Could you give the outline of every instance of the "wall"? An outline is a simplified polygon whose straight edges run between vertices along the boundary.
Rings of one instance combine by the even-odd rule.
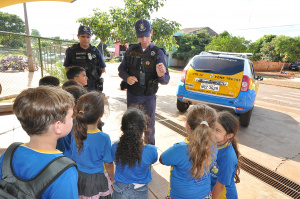
[[[253,64],[255,71],[280,71],[280,70],[284,63],[282,62],[268,62],[264,60],[259,60],[261,61],[254,61]]]

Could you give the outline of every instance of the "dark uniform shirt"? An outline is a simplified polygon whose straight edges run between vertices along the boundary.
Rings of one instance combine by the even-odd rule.
[[[170,79],[169,72],[167,66],[166,57],[164,52],[160,49],[159,49],[157,53],[157,62],[156,64],[155,62],[155,66],[159,63],[163,63],[166,68],[166,72],[162,77],[158,77],[158,81],[159,83],[164,85],[168,84]],[[127,71],[126,59],[132,50],[132,47],[134,46],[130,46],[126,52],[122,61],[118,69],[119,71],[119,76],[126,82],[127,82],[127,78],[130,76]],[[145,49],[144,53],[148,51],[155,46],[154,42],[151,42],[150,46],[146,49]],[[141,45],[139,42],[139,47],[141,50]]]
[[[70,47],[66,50],[66,54],[64,62],[64,66],[66,67],[77,66],[81,66],[80,64],[76,63],[74,63],[73,59],[74,53],[74,49],[71,47]],[[104,61],[103,57],[101,53],[97,48],[95,52],[96,53],[97,61],[98,64],[95,66],[101,73],[103,67],[104,69],[106,66],[105,62]],[[88,56],[87,55],[90,51],[93,46],[90,45],[88,49],[84,49],[80,47],[80,44],[79,47],[80,51],[85,51],[86,53],[87,58],[88,60]],[[91,77],[88,71],[86,71],[88,79],[88,84],[91,83],[92,78]]]

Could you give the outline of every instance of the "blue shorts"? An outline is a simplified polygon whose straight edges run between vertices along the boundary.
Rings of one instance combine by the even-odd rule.
[[[134,189],[134,185],[132,184],[130,184],[118,182],[115,181],[113,184],[113,188],[114,190],[112,196],[113,199],[149,199],[148,188],[148,183],[143,186],[136,189]]]

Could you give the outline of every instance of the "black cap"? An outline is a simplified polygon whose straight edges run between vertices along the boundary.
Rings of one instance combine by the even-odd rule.
[[[81,35],[87,33],[90,35],[92,35],[90,28],[86,26],[80,26],[78,30],[78,35]]]
[[[135,24],[135,28],[136,34],[138,38],[143,37],[149,37],[151,32],[151,25],[149,21],[145,19],[142,19],[138,20]]]

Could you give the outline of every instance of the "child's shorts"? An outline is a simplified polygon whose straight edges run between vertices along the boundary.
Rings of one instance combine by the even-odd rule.
[[[129,198],[132,199],[149,199],[148,190],[148,183],[138,188],[134,189],[134,184],[130,184],[118,182],[115,181],[113,184],[113,188],[114,190],[112,196],[113,199]]]

